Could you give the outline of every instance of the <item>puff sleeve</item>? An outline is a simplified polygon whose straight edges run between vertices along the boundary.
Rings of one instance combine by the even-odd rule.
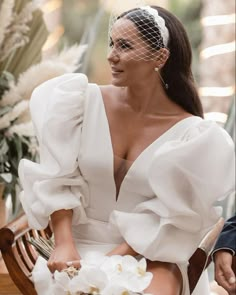
[[[215,206],[215,201],[225,198],[234,192],[235,176],[234,145],[229,135],[221,128],[212,122],[202,120],[197,126],[192,128],[179,140],[166,142],[155,152],[148,174],[148,180],[155,196],[137,205],[133,212],[129,213],[117,211],[112,212],[110,221],[113,228],[117,230],[134,250],[149,259],[177,263],[186,263],[198,246],[204,236],[217,221],[221,213],[220,208]]]
[[[30,110],[36,133],[39,144],[40,154],[40,163],[35,163],[25,159],[21,160],[19,166],[19,175],[23,190],[20,195],[20,199],[24,210],[28,218],[29,223],[32,228],[41,229],[47,226],[50,215],[55,211],[62,209],[73,209],[73,224],[86,223],[86,215],[84,209],[87,205],[87,192],[86,183],[80,172],[78,164],[78,157],[80,149],[80,142],[82,127],[84,102],[87,95],[88,82],[86,76],[79,74],[66,74],[50,80],[44,83],[35,89],[32,95],[30,103]]]

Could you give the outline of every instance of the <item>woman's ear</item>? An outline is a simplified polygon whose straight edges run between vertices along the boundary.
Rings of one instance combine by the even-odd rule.
[[[161,48],[157,53],[156,63],[156,67],[160,69],[164,66],[169,57],[170,53],[168,49],[166,48]]]

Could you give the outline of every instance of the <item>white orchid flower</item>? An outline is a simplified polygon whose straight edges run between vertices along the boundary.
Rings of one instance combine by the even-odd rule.
[[[123,272],[120,277],[119,279],[119,283],[123,282],[122,285],[132,292],[136,292],[139,293],[146,289],[150,284],[153,277],[152,273],[148,272],[144,273],[146,274],[142,276],[137,275],[137,273],[125,272]],[[118,281],[118,278],[115,279]]]
[[[102,290],[105,288],[108,283],[108,278],[106,274],[101,270],[99,268],[91,267],[82,267],[78,275],[71,279],[70,283],[69,284],[69,290],[71,293],[82,292],[87,293],[93,295],[98,295],[102,294]]]
[[[89,252],[80,260],[80,264],[82,268],[85,267],[100,267],[105,261],[106,260],[110,258],[108,257],[103,254],[99,252],[93,251],[94,252]]]
[[[54,276],[54,294],[63,294],[68,293],[69,289],[70,282],[71,280],[68,275],[67,273],[63,272],[55,271]]]
[[[127,255],[123,257],[122,261],[122,265],[125,271],[126,271],[130,272],[135,273],[139,276],[141,276],[145,275],[147,266],[146,260],[143,258],[139,261],[132,256],[128,255]]]
[[[141,292],[146,289],[149,285],[151,281],[153,276],[151,272],[146,272],[146,268],[147,266],[146,261],[143,257],[139,262],[133,257],[128,255],[122,256],[115,255],[115,256],[110,257],[110,260],[107,260],[102,264],[101,269],[106,273],[109,278],[111,286],[116,286],[121,287],[132,292]]]
[[[123,270],[122,264],[123,258],[122,256],[118,255],[115,255],[111,256],[106,258],[108,259],[104,259],[104,260],[100,268],[106,273],[109,278],[110,279],[118,274],[120,274]]]
[[[133,257],[128,255],[124,256],[116,255],[109,257],[103,255],[97,252],[89,252],[81,261],[81,268],[78,274],[71,279],[69,277],[66,273],[55,273],[55,290],[57,291],[56,295],[80,294],[84,293],[92,295],[145,295],[143,292],[149,285],[153,277],[152,273],[146,271],[147,267],[146,261],[144,258],[139,261]],[[148,295],[152,294],[145,294]]]

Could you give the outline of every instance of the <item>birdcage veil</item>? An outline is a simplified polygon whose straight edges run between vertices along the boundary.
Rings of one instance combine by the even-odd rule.
[[[112,10],[109,23],[108,36],[108,55],[113,50],[117,51],[117,53],[131,49],[133,44],[136,49],[129,57],[134,60],[141,60],[148,61],[157,59],[157,52],[162,48],[168,48],[169,32],[165,24],[165,20],[159,15],[158,11],[145,3],[145,1],[129,1],[125,6],[125,10],[117,1]],[[117,29],[118,31],[121,42],[116,45],[112,37]],[[126,23],[116,28],[118,21],[122,21],[124,19]],[[132,23],[131,25],[127,25],[127,22]],[[163,51],[159,53],[163,56]]]

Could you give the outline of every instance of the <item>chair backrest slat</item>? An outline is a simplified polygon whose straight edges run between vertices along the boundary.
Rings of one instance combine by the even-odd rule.
[[[17,247],[18,251],[18,255],[20,255],[22,261],[27,269],[28,269],[28,270],[30,274],[32,270],[34,266],[34,265],[31,260],[29,256],[27,251],[26,250],[25,245],[23,241],[23,237],[20,237],[16,242]],[[28,247],[27,243],[26,246],[27,247]]]
[[[24,242],[26,251],[27,251],[27,253],[33,264],[35,264],[36,261],[38,257],[38,254],[35,249],[34,246],[31,245],[28,241],[29,241],[31,237],[29,231],[22,237],[22,238]]]

